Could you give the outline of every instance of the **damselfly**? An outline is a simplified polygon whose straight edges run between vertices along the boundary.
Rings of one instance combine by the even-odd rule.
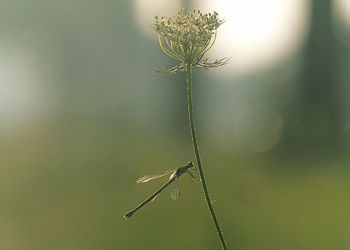
[[[178,177],[179,177],[185,173],[187,173],[192,177],[190,178],[194,178],[194,176],[191,172],[190,169],[194,169],[194,166],[192,162],[189,162],[187,165],[180,167],[175,170],[173,170],[153,175],[148,175],[140,177],[136,182],[139,183],[145,183],[172,173],[167,182],[156,191],[149,197],[135,208],[124,215],[124,218],[129,218],[138,210],[146,204],[151,201],[155,200],[159,194],[161,192],[172,183],[175,181],[176,185],[174,189],[171,193],[171,198],[175,200],[179,197],[180,192],[179,194],[178,181],[177,183]]]

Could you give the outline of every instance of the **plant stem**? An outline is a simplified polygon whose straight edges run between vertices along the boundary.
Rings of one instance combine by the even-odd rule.
[[[199,151],[194,123],[193,111],[192,92],[192,65],[188,64],[186,68],[187,74],[187,92],[188,106],[188,110],[190,130],[192,138],[193,146],[198,167],[203,190],[207,204],[218,234],[220,240],[222,245],[223,250],[227,250],[227,246],[222,232],[214,210],[206,183],[202,166],[200,158]]]

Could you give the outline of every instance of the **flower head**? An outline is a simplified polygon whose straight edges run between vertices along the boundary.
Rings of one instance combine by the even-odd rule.
[[[203,56],[213,45],[216,39],[217,31],[218,27],[225,22],[217,16],[219,15],[215,11],[212,13],[203,14],[198,10],[185,12],[182,8],[175,17],[155,17],[150,27],[156,31],[158,35],[158,41],[163,52],[172,58],[180,61],[180,64],[169,69],[169,73],[175,73],[179,70],[186,70],[187,66],[204,68],[208,69],[220,66],[228,62],[225,58],[209,63],[208,60],[202,60]]]

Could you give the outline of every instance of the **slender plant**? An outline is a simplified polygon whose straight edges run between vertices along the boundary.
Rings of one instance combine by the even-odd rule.
[[[217,29],[223,24],[224,20],[219,18],[217,12],[202,14],[199,10],[189,11],[185,12],[182,8],[175,17],[162,17],[156,16],[153,21],[150,27],[157,32],[159,44],[162,50],[165,54],[179,62],[180,63],[165,71],[165,73],[173,74],[179,71],[185,72],[187,77],[187,89],[188,111],[189,124],[195,156],[199,172],[201,182],[206,201],[217,232],[223,249],[228,249],[216,215],[212,203],[207,186],[199,151],[194,121],[192,94],[192,71],[196,68],[212,69],[223,65],[227,63],[228,59],[224,58],[210,62],[202,57],[212,47],[215,42],[217,34]]]

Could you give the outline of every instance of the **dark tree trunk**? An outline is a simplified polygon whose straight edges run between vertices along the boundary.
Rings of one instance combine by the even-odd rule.
[[[304,49],[302,70],[299,83],[300,97],[300,103],[298,103],[300,110],[299,114],[295,118],[299,121],[294,121],[300,126],[298,132],[287,135],[287,141],[291,142],[294,147],[303,151],[312,152],[324,152],[333,149],[337,150],[342,148],[342,133],[338,108],[336,90],[337,92],[337,78],[336,80],[338,65],[339,45],[333,33],[332,27],[331,6],[331,0],[312,0],[310,31]]]

